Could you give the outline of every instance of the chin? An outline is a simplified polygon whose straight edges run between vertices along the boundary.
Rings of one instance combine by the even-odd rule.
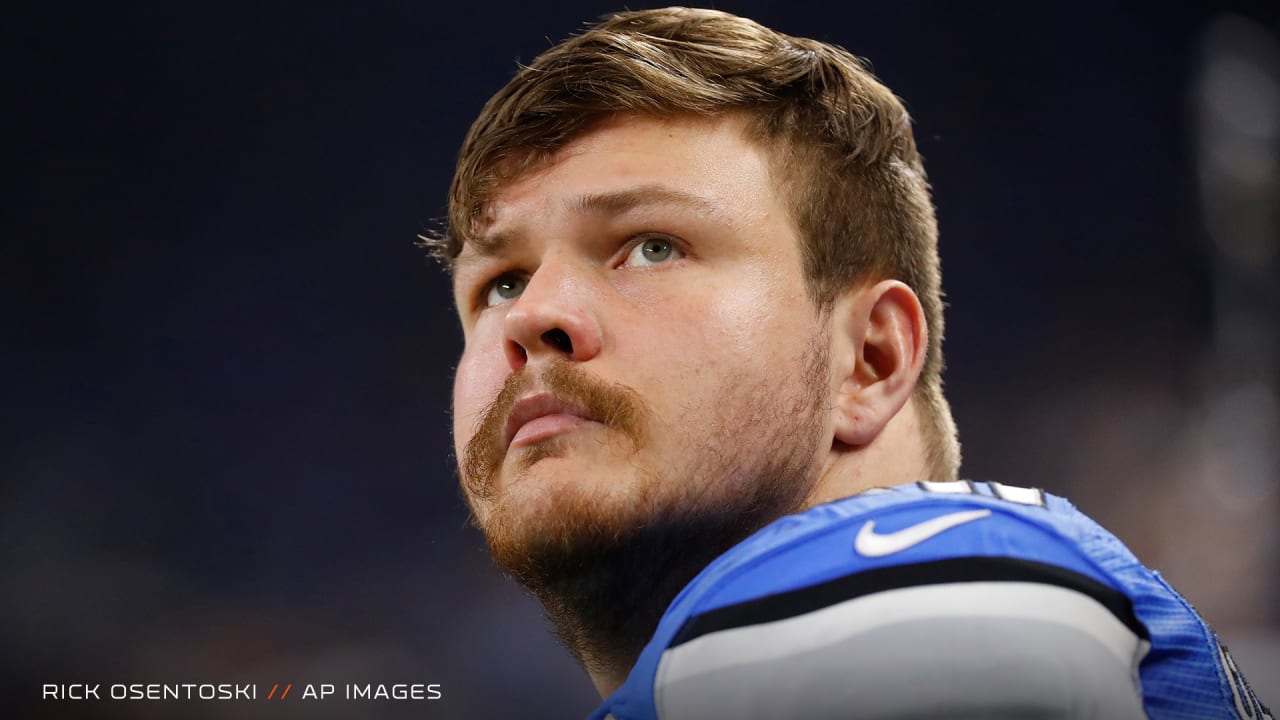
[[[663,611],[682,587],[714,558],[768,522],[796,509],[809,488],[794,473],[749,473],[745,483],[732,483],[733,473],[709,479],[704,473],[664,476],[650,472],[635,459],[590,463],[574,455],[542,459],[489,498],[486,517],[479,522],[494,562],[539,599],[565,645],[583,664],[602,659],[628,665],[651,635]],[[694,486],[683,479],[690,476],[705,479],[705,485]]]

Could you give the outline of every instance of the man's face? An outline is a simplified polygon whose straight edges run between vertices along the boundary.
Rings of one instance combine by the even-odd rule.
[[[687,521],[710,514],[728,517],[779,514],[799,509],[814,483],[831,440],[827,327],[805,289],[798,236],[764,152],[746,139],[736,116],[667,119],[622,115],[570,143],[545,167],[508,185],[491,203],[489,221],[461,253],[455,267],[455,296],[466,338],[454,388],[454,435],[466,497],[500,564],[519,570],[532,548],[571,550],[575,544],[621,542],[637,528]]]

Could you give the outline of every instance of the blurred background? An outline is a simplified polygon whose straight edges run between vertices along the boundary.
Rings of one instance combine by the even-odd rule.
[[[453,366],[461,346],[446,275],[414,246],[415,235],[441,217],[457,147],[483,101],[538,52],[616,6],[601,2],[429,4],[425,2],[269,3],[21,3],[0,30],[5,95],[0,333],[4,413],[0,449],[0,665],[7,717],[298,717],[557,718],[585,716],[598,702],[587,678],[554,643],[536,605],[491,566],[456,489],[447,419]],[[966,477],[1041,487],[1071,498],[1177,586],[1223,636],[1264,700],[1280,704],[1280,291],[1280,12],[1274,3],[1080,4],[725,2],[716,5],[790,33],[837,43],[871,60],[878,75],[907,101],[936,194],[948,301],[947,386],[964,444]],[[429,703],[52,703],[39,700],[41,683],[120,682],[294,683],[439,683],[445,699]]]

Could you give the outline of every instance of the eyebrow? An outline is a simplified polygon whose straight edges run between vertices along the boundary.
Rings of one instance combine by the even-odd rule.
[[[661,185],[648,185],[617,191],[580,196],[572,204],[576,211],[587,214],[620,214],[641,206],[656,205],[679,205],[710,214],[721,216],[725,214],[724,210],[720,205],[705,197]]]
[[[644,206],[672,205],[681,206],[695,211],[727,220],[731,219],[724,207],[709,198],[661,185],[646,185],[633,188],[578,196],[570,201],[569,206],[574,213],[588,215],[618,215]],[[506,232],[484,233],[465,242],[471,251],[459,254],[455,259],[455,269],[484,258],[502,254],[511,243],[523,233],[517,228],[513,233]]]

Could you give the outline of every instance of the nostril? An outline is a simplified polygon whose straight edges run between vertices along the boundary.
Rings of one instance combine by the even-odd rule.
[[[526,366],[528,361],[528,354],[525,348],[521,344],[511,341],[504,343],[504,348],[507,362],[510,368],[514,371],[520,370]]]
[[[573,347],[572,342],[568,334],[562,329],[555,328],[544,332],[542,336],[542,340],[549,345],[566,354],[572,355],[573,351]]]

